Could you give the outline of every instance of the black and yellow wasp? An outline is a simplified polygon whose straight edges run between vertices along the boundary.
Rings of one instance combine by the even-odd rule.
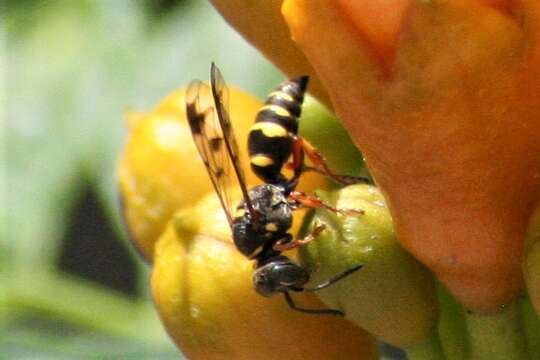
[[[306,313],[344,315],[339,309],[307,309],[296,306],[289,292],[315,291],[325,288],[361,268],[361,264],[349,269],[313,288],[303,286],[309,281],[309,272],[280,253],[311,241],[325,228],[321,225],[304,239],[294,239],[288,232],[292,224],[292,211],[300,207],[323,207],[333,211],[363,213],[359,210],[341,210],[330,207],[317,198],[295,191],[300,175],[306,168],[304,164],[304,153],[310,157],[317,170],[342,183],[363,181],[353,177],[334,175],[324,163],[322,156],[306,141],[297,135],[299,117],[308,80],[305,76],[285,81],[269,95],[265,104],[260,110],[249,134],[248,145],[252,170],[265,182],[248,191],[238,155],[239,151],[228,113],[228,89],[218,68],[212,62],[211,69],[211,88],[197,80],[191,82],[186,93],[186,113],[195,143],[223,208],[231,229],[235,245],[242,254],[257,263],[253,278],[254,285],[257,292],[268,297],[281,292],[290,308]],[[229,191],[235,178],[242,192],[243,200],[237,207],[232,204]],[[292,154],[294,175],[289,180],[280,172]]]

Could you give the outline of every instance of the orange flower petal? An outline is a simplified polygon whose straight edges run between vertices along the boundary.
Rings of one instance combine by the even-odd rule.
[[[242,36],[289,76],[294,77],[302,75],[309,75],[311,79],[309,89],[311,93],[324,103],[329,104],[328,96],[313,68],[302,52],[290,38],[288,28],[281,14],[281,6],[282,0],[253,1],[249,0],[211,0],[212,4],[220,13]]]
[[[408,10],[406,22],[400,27],[392,77],[385,77],[380,62],[374,61],[366,42],[359,42],[355,32],[371,33],[364,27],[350,29],[351,19],[363,16],[359,14],[343,19],[343,13],[335,2],[327,0],[285,0],[283,10],[293,36],[315,68],[329,93],[336,111],[363,152],[372,173],[388,200],[400,240],[405,247],[434,271],[440,280],[470,309],[481,312],[495,311],[520,293],[524,285],[520,267],[525,228],[540,187],[540,70],[538,64],[538,6],[531,2],[515,10],[526,15],[521,21],[478,1],[415,2]]]
[[[338,0],[344,18],[349,18],[362,37],[373,51],[375,57],[381,62],[381,66],[385,69],[385,72],[390,73],[401,28],[406,18],[407,12],[412,0],[380,0],[375,2],[370,0]]]

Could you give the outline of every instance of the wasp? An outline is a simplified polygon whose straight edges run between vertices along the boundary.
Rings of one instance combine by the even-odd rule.
[[[322,156],[313,145],[298,135],[299,118],[301,114],[301,109],[309,79],[308,75],[290,79],[283,82],[272,92],[268,95],[264,105],[258,112],[254,124],[250,129],[248,137],[248,149],[252,171],[265,183],[282,185],[286,184],[292,191],[297,184],[300,176],[306,170],[319,172],[341,184],[354,184],[360,182],[369,182],[367,178],[335,174],[329,169]],[[282,173],[283,166],[293,169],[295,175],[290,179],[286,179]],[[313,167],[306,166],[304,162],[304,154],[312,161]],[[285,163],[292,155],[293,159],[292,163]]]
[[[232,231],[235,246],[246,257],[256,262],[253,278],[254,287],[259,294],[268,297],[281,293],[291,309],[305,313],[343,315],[340,309],[309,309],[298,306],[291,296],[290,292],[311,292],[323,289],[360,269],[362,264],[349,269],[312,288],[304,287],[310,278],[308,271],[292,261],[281,252],[310,242],[325,229],[324,225],[317,226],[312,233],[301,239],[294,239],[288,231],[292,225],[293,210],[301,207],[322,208],[347,213],[362,214],[360,209],[335,209],[319,199],[294,190],[303,171],[312,170],[322,172],[338,182],[347,183],[357,180],[353,177],[335,175],[329,170],[320,154],[306,141],[297,135],[299,116],[308,81],[306,76],[285,81],[269,95],[264,106],[260,110],[249,134],[248,145],[251,169],[265,183],[248,190],[244,174],[240,165],[238,146],[230,120],[228,108],[228,89],[220,71],[213,62],[211,68],[211,87],[198,80],[192,80],[186,91],[186,113],[196,147],[203,161]],[[236,181],[241,191],[243,200],[236,206],[232,204],[229,191],[232,187],[232,181]],[[294,159],[290,166],[295,173],[289,180],[281,172],[290,156]],[[317,168],[308,169],[303,162],[306,153]]]

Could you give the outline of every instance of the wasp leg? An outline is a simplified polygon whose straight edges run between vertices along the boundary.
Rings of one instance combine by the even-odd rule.
[[[304,156],[304,151],[302,147],[298,143],[298,135],[290,134],[293,140],[292,153],[292,162],[285,163],[285,168],[293,171],[293,177],[289,181],[290,184],[297,182],[301,175],[305,171]]]
[[[287,164],[287,168],[293,168],[295,174],[293,179],[298,178],[303,171],[312,171],[320,173],[340,184],[347,185],[362,183],[369,183],[370,181],[368,178],[360,176],[353,176],[336,174],[331,171],[321,153],[308,141],[306,139],[299,136],[293,136],[293,161],[292,166]],[[304,154],[306,154],[315,167],[311,167],[304,165]],[[297,153],[302,155],[296,155]]]
[[[352,274],[357,271],[363,267],[363,265],[357,265],[353,267],[346,270],[339,274],[338,274],[324,282],[312,288],[303,288],[303,291],[308,292],[315,292],[321,290],[330,286],[334,284],[344,278]]]
[[[327,315],[344,316],[344,314],[341,310],[333,309],[309,309],[298,307],[294,302],[289,292],[285,291],[283,293],[286,301],[289,307],[293,310],[305,313],[314,314]]]
[[[294,191],[289,194],[290,199],[297,204],[302,207],[313,208],[324,208],[333,212],[338,213],[345,215],[363,215],[365,212],[361,209],[342,209],[333,207],[325,203],[319,198],[315,196],[311,196],[299,191]]]
[[[292,241],[286,241],[280,240],[274,244],[273,249],[280,252],[293,249],[307,244],[315,239],[320,233],[326,229],[326,225],[320,224],[308,235],[301,239],[296,239]]]
[[[309,172],[316,172],[323,175],[331,178],[335,181],[343,185],[349,185],[361,183],[373,183],[368,177],[361,176],[343,175],[336,175],[334,174],[330,175],[323,170],[315,167],[309,166],[304,164],[302,167],[302,173]],[[285,169],[294,171],[295,167],[294,162],[288,162],[283,165]],[[340,180],[338,180],[334,177],[339,177]]]

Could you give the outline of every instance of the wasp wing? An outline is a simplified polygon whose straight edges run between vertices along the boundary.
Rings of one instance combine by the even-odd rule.
[[[232,227],[234,210],[230,193],[234,176],[230,173],[233,167],[237,180],[249,209],[252,209],[246,186],[245,178],[240,165],[238,147],[230,122],[228,112],[228,91],[222,77],[218,83],[212,82],[213,89],[198,80],[192,81],[186,92],[186,113],[194,141],[206,168],[216,193],[225,212],[228,222]]]
[[[228,222],[232,226],[233,211],[229,191],[229,186],[230,160],[224,142],[224,136],[218,121],[212,95],[211,88],[196,79],[190,83],[186,92],[186,111],[187,117],[195,144],[207,170],[213,186],[227,217]]]
[[[253,225],[256,225],[257,214],[254,209],[247,190],[245,176],[241,167],[239,156],[239,151],[238,146],[231,123],[228,108],[229,94],[227,85],[220,71],[216,65],[212,62],[211,69],[211,77],[212,93],[216,109],[218,119],[225,141],[225,147],[230,157],[232,166],[236,174],[242,193],[245,203],[253,221]]]

